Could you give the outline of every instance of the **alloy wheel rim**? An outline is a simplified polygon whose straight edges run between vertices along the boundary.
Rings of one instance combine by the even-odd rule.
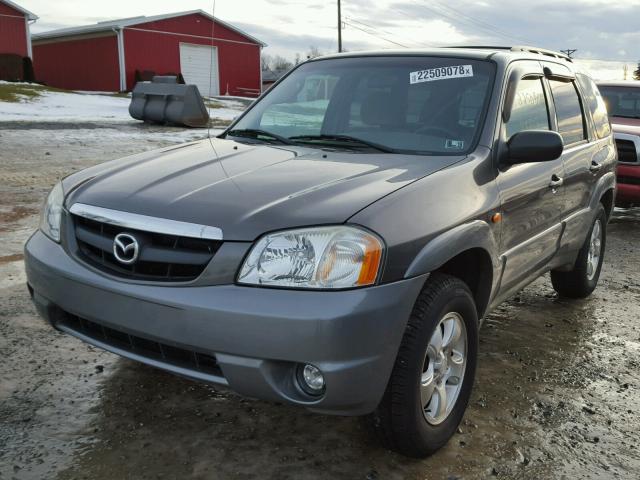
[[[587,259],[587,276],[590,281],[595,277],[600,261],[602,242],[602,229],[600,220],[598,219],[594,224],[591,234]]]
[[[465,324],[461,315],[453,311],[443,316],[437,325],[429,341],[420,380],[420,387],[421,407],[426,421],[432,425],[437,425],[443,422],[450,414],[458,399],[463,383],[467,359],[467,333]]]

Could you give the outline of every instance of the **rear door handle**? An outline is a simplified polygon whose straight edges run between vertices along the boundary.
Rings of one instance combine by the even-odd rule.
[[[564,182],[563,178],[559,177],[558,176],[554,174],[552,177],[552,179],[549,184],[549,188],[556,189],[561,186],[562,186]]]
[[[592,173],[596,173],[601,170],[602,166],[603,165],[595,161],[592,161],[589,169]]]

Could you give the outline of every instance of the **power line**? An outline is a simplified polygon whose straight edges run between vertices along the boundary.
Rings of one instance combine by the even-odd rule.
[[[347,17],[347,19],[358,24],[365,26],[375,31],[380,32],[384,34],[393,36],[404,41],[414,42],[417,46],[426,47],[432,47],[432,45],[422,44],[424,43],[418,43],[405,37],[400,36],[392,32],[387,31],[363,21],[356,19],[352,17]]]
[[[442,8],[446,9],[462,17],[484,29],[486,31],[493,33],[497,33],[504,38],[509,38],[528,43],[535,43],[525,38],[514,35],[500,28],[493,24],[478,18],[468,15],[462,11],[439,1],[433,1]]]
[[[344,21],[345,25],[348,25],[355,29],[372,36],[379,39],[383,40],[398,46],[405,48],[411,48],[406,45],[396,42],[380,35],[378,35],[347,21]]]
[[[477,30],[482,30],[491,34],[491,35],[505,38],[515,40],[520,43],[531,43],[523,39],[509,34],[505,32],[501,32],[496,26],[484,22],[486,26],[481,23],[483,23],[456,10],[455,13],[449,13],[445,11],[439,10],[431,6],[427,6],[413,1],[411,3],[415,6],[438,16],[443,17],[453,24],[459,24],[463,23],[469,26],[473,26]],[[412,15],[404,11],[396,8],[395,11],[404,15],[414,20],[416,15]],[[452,7],[446,7],[450,9]]]

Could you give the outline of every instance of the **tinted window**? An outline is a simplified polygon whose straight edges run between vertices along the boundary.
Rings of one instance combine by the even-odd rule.
[[[368,57],[320,60],[303,64],[270,91],[235,125],[233,129],[261,129],[287,138],[311,135],[346,135],[378,144],[400,152],[426,154],[458,154],[470,151],[479,133],[488,101],[495,69],[492,63],[476,60],[419,56],[399,57]],[[309,139],[292,139],[308,144]]]
[[[628,118],[640,118],[640,87],[623,87],[601,86],[600,91],[605,102],[610,116],[614,116]]]
[[[577,91],[573,82],[562,82],[550,80],[550,83],[555,105],[558,124],[558,131],[563,138],[565,145],[569,145],[585,139],[584,125],[581,105]]]
[[[577,79],[583,91],[585,103],[592,115],[594,121],[597,138],[603,138],[611,134],[611,129],[604,100],[597,87],[593,81],[587,76],[582,74],[578,74]]]
[[[506,129],[507,139],[516,133],[527,130],[550,130],[548,111],[542,81],[540,78],[534,79],[521,79],[516,86],[514,100],[509,120],[506,124]]]

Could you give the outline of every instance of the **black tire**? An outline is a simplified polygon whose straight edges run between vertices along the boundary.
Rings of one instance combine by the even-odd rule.
[[[374,429],[386,447],[404,455],[419,458],[429,456],[445,445],[454,433],[462,419],[469,401],[475,375],[478,345],[478,317],[474,299],[467,285],[456,277],[436,273],[429,278],[416,302],[406,328],[388,385],[380,405],[370,418]],[[467,342],[467,360],[462,382],[457,399],[450,413],[442,423],[433,426],[426,420],[420,398],[420,382],[428,343],[441,319],[449,312],[455,312],[460,315],[466,328]]]
[[[604,207],[600,203],[594,220],[583,245],[580,250],[573,269],[570,271],[551,271],[551,277],[552,285],[556,292],[561,296],[569,298],[587,298],[595,289],[598,282],[604,258],[606,243],[606,234],[607,216]],[[588,266],[589,252],[592,239],[592,233],[597,222],[600,222],[601,230],[601,244],[598,264],[594,274],[590,276],[588,270]]]

